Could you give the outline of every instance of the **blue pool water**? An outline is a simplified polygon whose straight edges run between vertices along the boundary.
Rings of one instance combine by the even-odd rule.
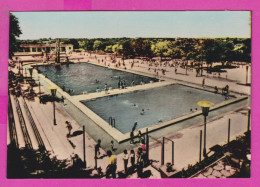
[[[119,77],[121,81],[125,81],[126,86],[131,86],[133,80],[135,85],[140,85],[142,81],[145,84],[151,82],[149,81],[157,82],[157,79],[139,75],[121,71],[111,69],[86,63],[76,63],[78,64],[63,65],[62,64],[60,68],[56,68],[50,65],[42,66],[38,66],[38,70],[49,79],[61,88],[63,89],[71,95],[79,95],[85,92],[91,93],[96,92],[98,88],[100,91],[104,90],[106,84],[107,84],[107,88],[112,87],[112,89],[118,88]],[[72,90],[71,92],[68,90]]]
[[[225,100],[225,97],[221,95],[206,91],[186,86],[176,84],[168,86],[130,93],[119,95],[113,96],[109,96],[88,101],[83,101],[82,103],[93,111],[103,119],[109,123],[109,117],[115,118],[116,127],[120,132],[125,133],[130,132],[135,122],[139,122],[136,129],[139,129],[150,126],[159,122],[172,119],[183,115],[190,112],[192,108],[194,112],[195,108],[201,109],[196,104],[197,101],[202,100],[206,100],[210,101],[214,103],[218,103]],[[144,112],[141,111],[144,109]]]

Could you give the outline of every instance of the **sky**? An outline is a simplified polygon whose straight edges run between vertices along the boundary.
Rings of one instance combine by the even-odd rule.
[[[82,11],[66,12],[12,12],[19,20],[22,33],[19,38],[20,39],[59,38],[108,38],[129,37],[133,38],[140,37],[168,37],[172,38],[179,37],[251,37],[251,15],[250,11]]]

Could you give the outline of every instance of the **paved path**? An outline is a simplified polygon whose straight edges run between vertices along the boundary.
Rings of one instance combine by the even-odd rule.
[[[102,138],[102,146],[101,155],[105,154],[105,150],[110,149],[109,144],[111,137],[105,133],[92,122],[84,117],[67,101],[65,101],[65,105],[56,103],[56,113],[57,125],[53,126],[53,107],[52,103],[40,104],[38,98],[37,100],[28,102],[29,108],[32,112],[37,121],[36,123],[45,142],[48,146],[53,155],[55,155],[60,159],[70,159],[70,156],[74,153],[83,158],[83,145],[82,124],[86,124],[86,146],[85,144],[87,167],[94,167],[94,146],[98,138]],[[188,125],[188,122],[184,122],[172,127],[163,129],[160,133],[158,132],[151,133],[151,136],[157,139],[163,135],[159,134],[167,131],[166,136],[175,142],[175,167],[181,169],[189,164],[193,164],[197,162],[199,157],[199,131],[203,128],[201,116],[191,120]],[[209,117],[210,122],[207,125],[207,148],[208,148],[216,144],[224,144],[227,139],[227,124],[229,117],[231,120],[231,139],[234,139],[237,135],[241,134],[246,130],[247,124],[247,108],[234,111],[235,108],[242,107],[238,103],[235,107],[225,107],[227,108],[215,112],[215,114]],[[206,85],[217,85],[218,87],[222,87],[229,83],[230,89],[239,93],[250,94],[250,87],[239,85],[234,82],[211,79],[206,79]],[[160,165],[161,158],[161,144],[150,139],[150,159],[156,161],[155,165]],[[120,145],[115,143],[115,147],[119,149],[116,152],[118,159],[118,169],[119,171],[123,170],[122,150],[125,148],[130,149],[137,149],[138,145],[131,145],[127,142]],[[166,72],[167,77],[190,82],[200,85],[203,77],[188,76],[181,74],[169,74]],[[66,135],[68,131],[65,126],[65,121],[70,121],[73,127],[72,132],[77,132],[79,134],[68,139]],[[171,161],[171,145],[169,141],[165,146],[165,163]],[[108,159],[109,158],[105,157],[102,159],[98,159],[98,164],[104,171],[107,165]],[[133,71],[141,71],[145,73],[150,73],[146,67],[134,66]],[[156,178],[160,177],[159,173],[150,167],[145,170],[151,170],[152,174],[151,178]],[[132,174],[129,178],[134,178],[136,174]],[[243,106],[248,104],[246,100],[243,105]],[[126,67],[130,69],[130,68],[128,62]],[[222,111],[222,115],[217,112]],[[72,144],[77,147],[73,148]],[[37,88],[34,89],[37,93]],[[84,61],[87,59],[79,60]],[[191,127],[191,121],[193,122]],[[42,89],[44,90],[44,85]]]

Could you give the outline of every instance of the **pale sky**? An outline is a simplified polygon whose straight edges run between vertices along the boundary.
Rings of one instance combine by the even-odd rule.
[[[12,12],[19,20],[22,33],[19,39],[58,38],[106,38],[129,37],[133,38],[138,37],[214,37],[251,37],[251,16],[250,11],[67,11],[69,12],[62,11],[58,12]]]

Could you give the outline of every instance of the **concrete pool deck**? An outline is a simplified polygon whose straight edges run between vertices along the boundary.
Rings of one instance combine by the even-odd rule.
[[[73,127],[72,133],[76,131],[81,131],[82,129],[81,125],[85,123],[86,131],[86,155],[87,167],[94,168],[94,146],[97,140],[95,139],[101,139],[101,147],[102,145],[101,155],[105,154],[105,151],[110,149],[110,140],[113,140],[101,129],[95,125],[95,129],[93,129],[93,124],[73,109],[67,101],[63,104],[57,105],[56,111],[57,125],[53,127],[52,114],[52,103],[40,104],[38,98],[34,101],[28,101],[29,107],[33,112],[33,114],[37,120],[37,125],[41,128],[45,135],[46,139],[53,149],[52,154],[56,156],[60,159],[69,159],[72,154],[78,154],[83,160],[83,141],[82,134],[69,139],[75,146],[75,148],[72,147],[66,136],[67,130],[65,124],[64,124],[66,120],[70,121]],[[189,164],[193,164],[198,161],[199,139],[199,131],[203,129],[203,120],[201,115],[192,120],[192,126],[189,125],[187,121],[180,122],[178,128],[166,128],[162,131],[166,131],[169,133],[165,136],[175,142],[175,168],[181,169]],[[240,108],[240,106],[235,106],[232,111],[216,117],[209,116],[207,132],[208,137],[207,142],[207,149],[216,144],[224,144],[227,139],[227,129],[228,119],[231,118],[231,140],[236,138],[236,136],[243,134],[247,127],[247,108]],[[150,159],[153,160],[153,165],[160,168],[161,157],[160,159],[161,144],[153,138],[161,141],[161,136],[164,132],[157,131],[150,133],[151,138],[150,139]],[[125,142],[120,144],[115,143],[115,145],[118,162],[117,161],[118,171],[123,171],[123,150],[137,149],[140,144],[129,144],[129,142]],[[172,161],[171,160],[171,146],[170,142],[166,142],[165,149],[165,163]],[[103,159],[98,159],[98,165],[104,172],[108,162],[108,158],[104,157]],[[152,174],[151,178],[160,178],[159,172],[150,168],[145,168],[144,171],[151,170]],[[136,177],[136,173],[127,177],[132,178]],[[235,111],[234,108],[238,108]]]
[[[54,86],[58,88],[57,91],[57,95],[63,96],[65,98],[76,107],[97,125],[101,128],[120,144],[121,143],[130,140],[130,133],[122,133],[118,130],[109,125],[106,121],[99,116],[83,104],[82,105],[81,101],[99,98],[107,96],[129,93],[140,90],[146,90],[150,89],[169,85],[176,84],[176,82],[172,80],[168,80],[146,84],[144,85],[139,85],[132,87],[127,87],[127,89],[115,89],[111,90],[107,93],[104,91],[96,93],[91,93],[84,95],[71,96],[65,92],[59,87],[54,83],[41,74],[38,73],[37,70],[33,70],[33,76],[35,79],[38,75],[42,83],[45,88]],[[185,114],[176,118],[165,121],[151,125],[147,127],[139,129],[142,133],[150,132],[149,133],[186,120],[193,118],[202,114],[202,110],[200,110]],[[247,96],[238,96],[236,93],[237,98],[232,99],[218,103],[209,109],[212,111],[225,106],[247,99]],[[211,92],[212,88],[208,87],[206,88],[202,88],[195,85],[195,88]],[[48,84],[47,85],[43,84],[43,81]]]
[[[35,101],[29,101],[31,108],[34,112],[38,122],[40,123],[54,151],[53,154],[58,156],[58,158],[66,158],[70,159],[70,155],[74,153],[78,154],[83,159],[83,149],[82,136],[75,136],[70,139],[76,147],[74,150],[66,137],[67,130],[64,124],[66,120],[70,121],[73,126],[73,131],[82,130],[82,126],[86,126],[86,156],[87,166],[93,168],[94,166],[94,146],[98,138],[102,140],[101,146],[102,146],[101,154],[110,149],[110,141],[114,139],[97,125],[73,104],[70,100],[66,99],[64,104],[58,104],[56,112],[58,126],[52,126],[52,104],[48,103],[45,105],[38,103],[38,99]],[[198,160],[199,131],[203,129],[203,117],[198,115],[174,125],[155,131],[149,133],[151,137],[160,141],[160,137],[164,136],[174,141],[176,146],[175,149],[175,167],[181,169],[189,164],[195,164]],[[249,98],[226,106],[210,112],[208,119],[208,131],[207,148],[213,145],[226,143],[227,135],[227,122],[230,117],[231,120],[231,140],[242,134],[246,130],[247,124],[247,108],[243,106],[250,105],[250,96]],[[127,141],[121,143],[115,142],[115,147],[118,160],[118,171],[123,171],[123,154],[121,154],[124,149],[128,150],[137,148],[140,144],[131,144]],[[160,158],[161,144],[151,138],[150,141],[150,158],[160,166]],[[165,145],[165,163],[171,160],[171,155],[170,142]],[[98,159],[98,165],[105,171],[109,159],[106,157],[102,159]],[[39,76],[45,89],[50,86],[52,82],[40,75]],[[152,174],[151,178],[160,178],[159,173],[152,169]],[[203,88],[198,84],[188,84],[194,87]],[[136,173],[128,177],[132,178],[136,177]],[[239,91],[240,85],[234,85],[238,87],[235,89]],[[206,88],[212,91],[212,87],[208,87]],[[33,76],[37,79],[38,74]],[[37,92],[39,88],[34,88]],[[71,97],[68,93],[66,97]]]

